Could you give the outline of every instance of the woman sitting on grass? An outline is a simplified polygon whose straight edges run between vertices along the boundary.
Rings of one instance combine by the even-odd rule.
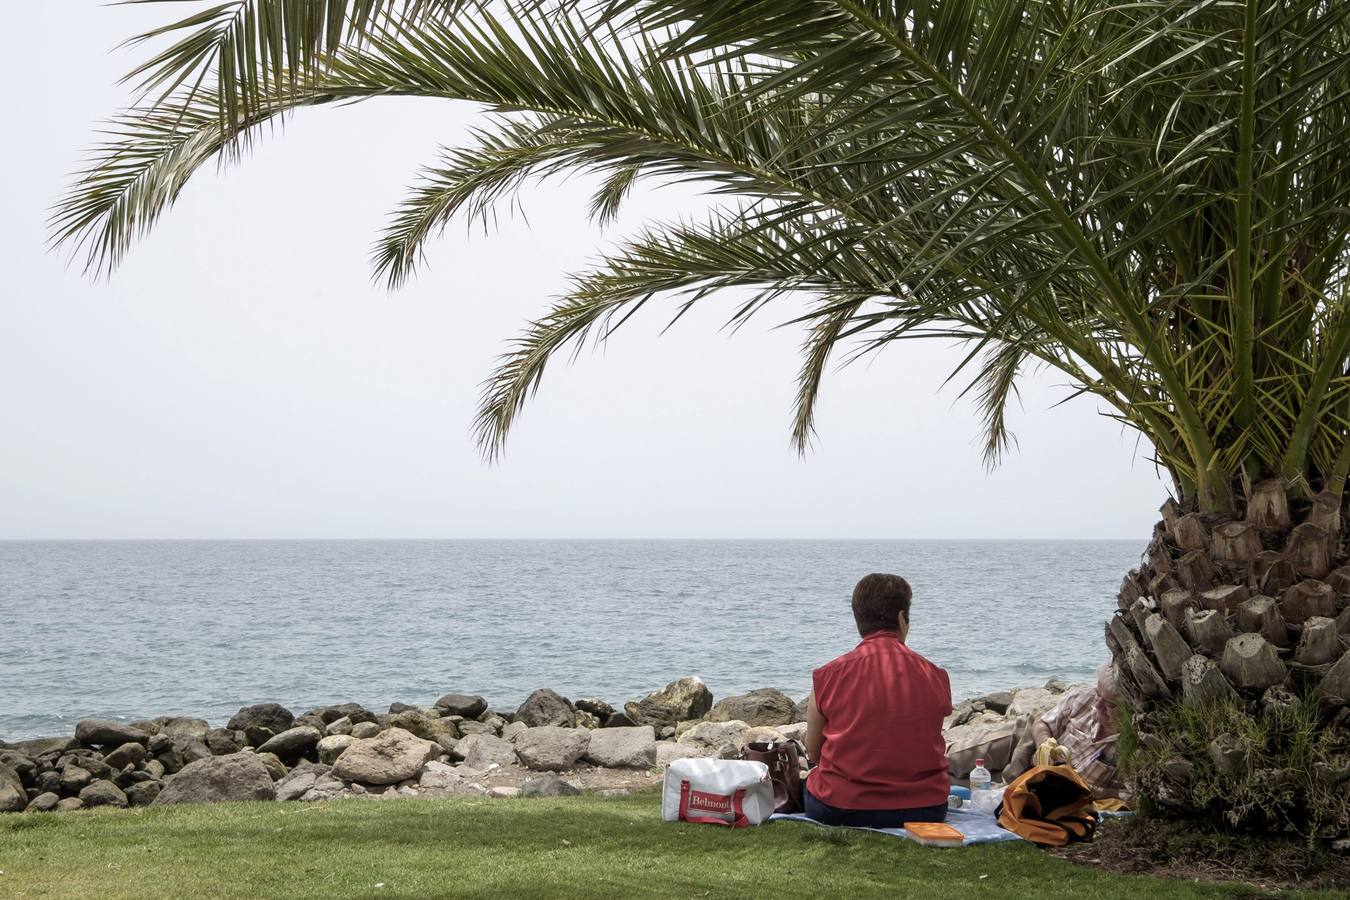
[[[813,690],[808,708],[807,755],[816,766],[809,774],[804,793],[805,814],[823,824],[893,828],[908,822],[943,822],[946,817],[949,780],[942,728],[943,718],[953,712],[948,674],[906,646],[912,591],[906,580],[896,575],[869,574],[856,585],[852,598],[853,615],[862,640],[854,650],[813,671]]]

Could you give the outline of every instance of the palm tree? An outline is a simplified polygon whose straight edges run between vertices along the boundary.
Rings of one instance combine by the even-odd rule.
[[[483,107],[483,127],[424,171],[376,243],[373,268],[392,286],[414,272],[424,243],[452,219],[483,219],[526,179],[582,171],[600,176],[590,214],[608,220],[636,182],[699,182],[723,203],[700,221],[650,225],[574,280],[565,295],[513,343],[485,387],[477,434],[493,456],[552,358],[612,332],[648,301],[671,303],[674,315],[725,287],[749,297],[730,317],[738,323],[796,297],[806,333],[791,431],[799,448],[809,445],[818,387],[837,349],[850,358],[911,338],[957,339],[969,348],[959,367],[982,408],[990,464],[1009,446],[1004,411],[1024,371],[1054,368],[1144,437],[1174,486],[1139,568],[1126,575],[1106,634],[1132,713],[1128,737],[1135,782],[1156,806],[1326,834],[1350,833],[1350,609],[1350,570],[1342,522],[1350,460],[1350,255],[1350,3],[1323,0],[606,0],[218,0],[133,41],[159,47],[132,75],[144,96],[115,122],[53,214],[54,234],[99,275],[108,272],[204,164],[237,158],[260,131],[301,107],[403,94],[472,102]]]

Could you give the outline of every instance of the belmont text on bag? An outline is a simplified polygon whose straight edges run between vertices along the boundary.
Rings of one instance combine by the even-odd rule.
[[[763,823],[774,811],[774,792],[767,765],[759,762],[736,760],[699,759],[673,760],[666,769],[662,800],[663,820],[722,825],[732,827],[746,827]]]

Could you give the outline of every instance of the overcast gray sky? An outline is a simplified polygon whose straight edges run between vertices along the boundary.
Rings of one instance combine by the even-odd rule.
[[[663,336],[660,311],[645,315],[599,351],[551,370],[498,465],[481,461],[469,433],[479,386],[508,340],[562,288],[565,275],[641,222],[697,209],[687,195],[638,194],[616,225],[602,232],[584,219],[587,184],[577,180],[531,187],[520,198],[529,220],[504,220],[492,235],[453,229],[431,249],[429,268],[399,294],[371,284],[366,254],[384,216],[438,146],[461,141],[475,110],[462,105],[402,100],[302,113],[236,168],[202,175],[109,282],[93,284],[44,248],[46,211],[91,139],[93,127],[128,99],[114,83],[137,57],[111,48],[142,25],[164,22],[175,7],[107,7],[93,0],[15,4],[3,65],[10,129],[0,148],[6,176],[0,342],[0,538],[260,537],[1123,537],[1145,540],[1165,491],[1136,441],[1085,398],[1051,409],[1067,393],[1061,377],[1049,373],[1024,384],[1024,411],[1012,416],[1021,447],[991,475],[980,464],[977,412],[941,381],[960,355],[952,346],[913,343],[833,374],[822,395],[817,449],[802,460],[788,444],[788,424],[800,332],[769,316],[731,336],[718,330],[729,304],[714,300]]]

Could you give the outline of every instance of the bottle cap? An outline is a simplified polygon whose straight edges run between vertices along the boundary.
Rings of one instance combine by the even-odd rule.
[[[985,762],[984,758],[977,758],[975,762],[976,767],[979,768],[984,766]]]

